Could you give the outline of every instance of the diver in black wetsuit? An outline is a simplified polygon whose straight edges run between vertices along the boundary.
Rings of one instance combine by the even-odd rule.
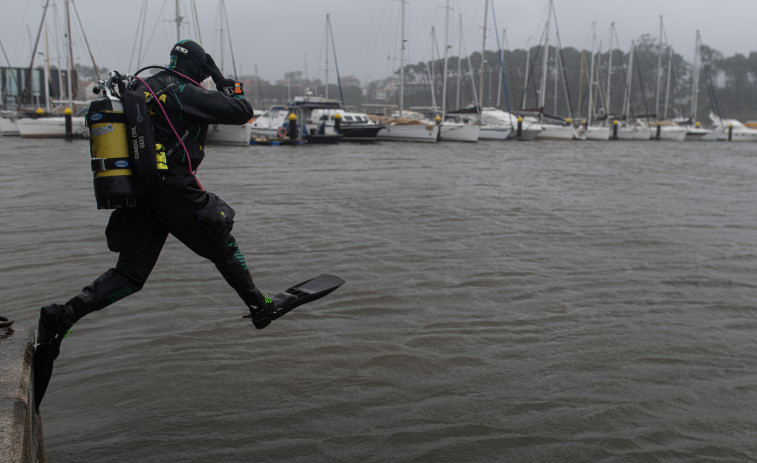
[[[109,249],[120,254],[115,268],[111,268],[63,305],[53,304],[41,308],[35,357],[35,388],[37,407],[41,401],[52,373],[53,360],[58,356],[62,339],[75,322],[87,314],[105,307],[141,289],[155,265],[168,234],[173,235],[197,254],[212,261],[229,284],[249,307],[253,323],[259,330],[270,324],[273,305],[271,299],[256,288],[243,256],[231,232],[234,214],[233,209],[217,196],[203,189],[193,172],[203,159],[206,134],[209,123],[244,124],[254,115],[251,105],[243,96],[241,84],[224,77],[211,58],[198,43],[186,40],[175,44],[170,53],[171,61],[169,68],[178,72],[163,71],[144,80],[149,88],[141,83],[140,89],[145,91],[155,131],[155,141],[165,149],[167,169],[160,170],[162,181],[159,193],[141,207],[118,209],[113,212],[105,232]],[[211,76],[219,91],[209,91],[195,84]],[[156,93],[170,121],[165,120],[162,111],[151,97],[150,92]]]

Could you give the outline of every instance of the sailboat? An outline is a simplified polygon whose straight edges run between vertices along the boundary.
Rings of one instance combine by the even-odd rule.
[[[609,140],[611,135],[611,131],[609,127],[605,126],[594,125],[594,96],[595,74],[596,48],[596,23],[592,23],[592,50],[590,68],[588,107],[588,114],[585,129],[585,136],[586,140],[605,141]]]
[[[686,132],[685,141],[696,141],[701,140],[711,132],[710,130],[703,128],[697,118],[699,84],[701,60],[701,36],[698,29],[696,32],[694,59],[692,65],[692,83],[691,110],[689,118],[678,122],[686,128]]]
[[[440,125],[439,136],[439,141],[451,141],[478,142],[480,130],[480,125],[471,120],[471,114],[457,113],[451,112],[447,114],[446,104],[448,64],[449,46],[448,42],[449,14],[450,7],[449,0],[447,0],[445,10],[445,31],[443,76],[442,95],[442,109],[441,116],[442,120]]]
[[[645,140],[650,140],[651,132],[648,124],[639,121],[632,117],[631,104],[634,59],[635,51],[635,42],[632,40],[629,55],[629,59],[626,80],[624,99],[624,120],[619,126],[617,132],[617,138],[620,140],[634,140],[638,141]]]
[[[40,108],[35,112],[16,119],[19,135],[24,138],[64,138],[66,134],[66,116],[51,115]],[[66,2],[67,39],[69,50],[68,88],[69,96],[68,103],[70,109],[75,103],[84,104],[86,102],[74,102],[73,97],[76,84],[73,71],[73,58],[69,2]],[[72,135],[82,137],[84,125],[84,115],[72,116]],[[45,4],[34,50],[35,55],[41,32],[45,22],[46,12],[49,5],[49,1]],[[33,55],[29,71],[30,74],[35,60]],[[47,78],[45,78],[44,86],[48,85]],[[46,66],[44,74],[48,74]]]
[[[542,61],[542,75],[540,92],[539,97],[540,118],[542,123],[542,131],[536,137],[536,139],[550,140],[580,140],[585,139],[582,129],[578,129],[573,126],[571,122],[571,113],[564,121],[554,116],[550,117],[544,114],[544,110],[546,101],[546,89],[548,70],[549,48],[549,39],[551,31],[551,20],[554,16],[556,23],[556,15],[554,7],[554,1],[550,0],[546,23],[544,33],[544,41]],[[559,45],[559,32],[556,25],[555,29],[558,40],[555,58],[555,84],[559,79],[560,58]],[[564,89],[567,89],[565,79],[563,78]],[[569,113],[570,111],[570,102],[568,102]]]
[[[241,125],[209,124],[206,139],[206,144],[233,145],[249,145],[251,140],[251,121]],[[230,32],[227,11],[224,0],[221,0],[219,4],[220,36],[220,63],[223,71],[224,50],[223,47],[224,40],[228,38],[234,78],[236,79],[237,73]],[[227,34],[227,38],[224,37],[224,30]],[[177,10],[177,17],[179,16]]]
[[[658,59],[656,99],[655,113],[657,121],[656,127],[651,130],[651,139],[675,141],[683,141],[686,136],[687,130],[673,121],[667,119],[667,113],[670,85],[672,58],[672,47],[668,46],[668,57],[666,95],[664,107],[664,113],[663,118],[660,118],[660,104],[662,80],[663,34],[664,36],[663,17],[660,16],[659,40],[658,45]]]
[[[439,125],[428,122],[422,114],[404,109],[404,96],[405,46],[406,42],[405,33],[405,6],[408,0],[400,0],[401,6],[401,41],[400,64],[400,101],[399,110],[388,116],[369,116],[373,120],[382,123],[384,127],[377,133],[377,139],[381,141],[405,141],[428,142],[436,142],[439,137]]]

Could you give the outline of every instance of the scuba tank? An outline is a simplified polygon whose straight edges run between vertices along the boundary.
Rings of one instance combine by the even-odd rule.
[[[132,181],[133,171],[127,141],[127,134],[123,106],[119,98],[106,94],[91,102],[86,118],[86,122],[89,128],[90,139],[91,165],[93,173],[94,191],[98,209],[112,209],[136,207],[136,197]]]
[[[129,82],[129,77],[112,71],[107,82],[100,81],[94,92],[104,94],[91,103],[86,118],[90,136],[91,167],[93,172],[94,191],[98,209],[113,209],[137,207],[156,195],[160,187],[161,180],[159,175],[153,126],[146,106],[144,94]],[[160,169],[166,169],[164,153]]]

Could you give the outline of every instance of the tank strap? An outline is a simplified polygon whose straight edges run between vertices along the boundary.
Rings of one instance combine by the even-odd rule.
[[[158,98],[177,86],[179,84],[175,81],[170,82],[170,83],[156,91],[155,94]],[[150,104],[155,98],[154,94],[149,94],[146,98],[145,100],[147,104]]]
[[[130,159],[126,158],[91,158],[91,168],[93,172],[99,172],[108,170],[123,169],[127,169],[131,167]]]
[[[124,123],[125,121],[124,113],[120,111],[116,112],[117,111],[104,111],[100,112],[103,116],[98,120],[92,123],[105,123],[109,122],[114,123]]]

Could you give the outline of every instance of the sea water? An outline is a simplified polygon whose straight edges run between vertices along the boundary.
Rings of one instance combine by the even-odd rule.
[[[328,462],[755,461],[757,452],[757,145],[696,142],[484,142],[273,147],[210,147],[197,175],[206,188],[224,198],[236,211],[235,236],[257,283],[271,293],[323,272],[340,275],[347,283],[327,298],[300,308],[260,332],[241,316],[247,311],[213,266],[170,237],[144,290],[81,320],[65,340],[41,409],[48,462],[138,461],[143,462]],[[95,209],[87,141],[33,140],[2,137],[0,271],[3,315],[34,328],[41,305],[64,302],[114,264],[117,256],[107,250],[104,233],[109,213]]]

